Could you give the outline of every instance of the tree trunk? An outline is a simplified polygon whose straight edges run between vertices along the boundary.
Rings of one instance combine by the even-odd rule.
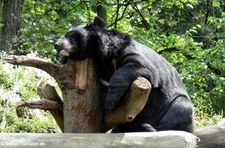
[[[102,113],[100,105],[99,88],[98,82],[96,78],[95,71],[92,62],[92,60],[88,59],[80,61],[70,61],[65,65],[58,65],[38,58],[34,58],[23,56],[12,56],[5,59],[11,64],[21,65],[35,67],[45,71],[51,75],[57,82],[62,93],[63,101],[56,93],[51,87],[49,90],[48,86],[39,87],[39,93],[41,100],[34,102],[21,102],[19,106],[22,107],[36,108],[45,110],[49,110],[55,119],[59,126],[62,131],[66,133],[94,133],[101,132],[102,117]]]
[[[2,29],[3,25],[2,27],[3,23],[2,21],[3,11],[3,0],[0,0],[0,52],[2,49],[1,50],[2,45],[1,47],[2,33]]]
[[[94,69],[91,60],[87,59],[82,61],[70,62],[67,65],[67,69],[66,74],[69,75],[68,80],[60,84],[60,87],[62,91],[64,102],[64,133],[93,133],[100,132],[100,129],[102,121],[102,117],[100,103],[100,97],[97,95],[99,94],[98,85]],[[72,85],[68,84],[72,81]]]
[[[3,0],[0,0],[0,25],[2,22],[2,16],[3,16],[2,14],[3,10],[2,12],[3,8],[2,10],[3,6]],[[1,31],[0,34],[1,36]],[[0,27],[0,29],[1,29],[1,28]]]
[[[59,65],[46,61],[42,60],[38,58],[34,58],[23,56],[11,56],[4,59],[11,64],[21,65],[35,67],[45,71],[51,75],[57,82],[62,93],[63,101],[57,94],[54,88],[48,84],[46,85],[41,84],[38,88],[39,95],[41,98],[41,100],[33,102],[30,101],[20,102],[19,107],[23,107],[36,108],[45,110],[49,110],[55,119],[61,130],[66,133],[100,133],[102,128],[106,129],[111,128],[116,125],[132,121],[137,115],[142,110],[146,103],[151,89],[151,85],[147,79],[140,77],[134,81],[131,87],[130,91],[129,101],[113,112],[109,114],[104,118],[103,116],[103,107],[101,107],[101,101],[99,85],[99,81],[96,76],[94,67],[91,59],[89,59],[78,61],[70,61],[65,65]],[[138,97],[140,99],[135,99]]]
[[[3,3],[3,10],[2,14],[3,24],[4,25],[1,30],[1,31],[0,50],[4,51],[8,53],[12,50],[13,50],[15,54],[16,48],[15,38],[18,37],[20,26],[20,15],[22,11],[23,0],[4,0]]]

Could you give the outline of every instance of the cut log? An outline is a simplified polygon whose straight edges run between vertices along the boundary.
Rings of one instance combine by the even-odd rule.
[[[200,140],[198,143],[198,147],[201,148],[225,148],[225,123],[220,123],[220,124],[213,126],[201,128],[200,129],[196,129],[194,133]]]
[[[119,108],[113,112],[106,115],[105,120],[105,125],[107,128],[111,128],[117,125],[122,124],[133,121],[136,116],[141,112],[145,105],[148,99],[150,91],[151,91],[151,85],[148,80],[142,77],[139,77],[132,83],[130,91],[130,95],[127,102]]]

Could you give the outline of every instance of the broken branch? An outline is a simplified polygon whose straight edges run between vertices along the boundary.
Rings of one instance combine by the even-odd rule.
[[[109,128],[111,128],[116,125],[122,124],[133,121],[136,116],[141,112],[147,102],[151,89],[151,85],[149,81],[146,79],[142,77],[138,77],[132,84],[130,92],[130,95],[127,102],[119,108],[113,112],[106,115],[105,120],[105,126]]]
[[[43,84],[45,83],[41,82],[38,87],[38,93],[40,97],[46,99],[44,100],[52,101],[56,104],[54,105],[58,108],[52,109],[49,110],[49,111],[52,115],[59,126],[62,132],[64,132],[64,124],[63,107],[63,102],[59,96],[58,95],[55,89],[56,88],[48,84]]]
[[[40,99],[42,100],[34,101],[24,101],[18,102],[20,103],[16,106],[19,107],[27,107],[32,109],[36,109],[49,110],[49,111],[52,110],[61,110],[62,108],[62,104],[58,103],[55,101],[44,99]]]
[[[61,99],[58,95],[54,87],[48,84],[45,84],[45,86],[43,82],[38,86],[38,92],[41,99],[37,101],[23,101],[19,102],[18,106],[16,107],[27,107],[33,109],[37,109],[48,110],[52,115],[59,126],[62,132],[64,131],[63,113],[63,103]]]
[[[56,64],[39,58],[35,57],[21,56],[17,56],[14,55],[6,57],[5,56],[4,60],[9,63],[11,64],[18,65],[28,66],[37,68],[42,70],[46,72],[52,76],[56,75],[55,74],[59,69],[59,65]]]

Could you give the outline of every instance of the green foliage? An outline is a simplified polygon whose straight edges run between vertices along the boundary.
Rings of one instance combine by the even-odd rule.
[[[20,52],[23,54],[29,53],[32,51],[37,51],[40,56],[47,57],[54,59],[56,56],[52,47],[56,39],[58,38],[72,26],[79,23],[86,21],[85,15],[90,14],[86,9],[85,5],[80,5],[80,1],[75,1],[67,0],[63,1],[53,0],[46,0],[38,1],[26,0],[24,3],[22,18],[22,23],[21,36],[17,39],[20,46]]]
[[[5,72],[3,70],[3,65],[1,61],[0,66],[0,83],[1,87],[3,87],[8,90],[11,89],[12,85],[12,83],[9,79],[9,75],[8,77]]]
[[[36,89],[40,81],[47,81],[52,84],[55,83],[47,74],[39,70],[27,67],[16,67],[12,65],[8,64],[4,62],[0,59],[0,107],[0,132],[59,132],[59,128],[57,127],[55,122],[50,113],[39,110],[32,110],[25,108],[16,108],[18,102],[26,100],[37,100],[38,97]]]
[[[225,106],[224,98],[225,78],[221,75],[224,74],[224,58],[225,60],[223,49],[224,51],[224,43],[223,45],[219,42],[213,47],[206,50],[201,42],[195,42],[191,36],[190,32],[193,30],[188,30],[185,34],[181,35],[172,34],[164,38],[160,43],[162,45],[153,45],[156,46],[161,46],[165,47],[164,50],[158,50],[162,53],[161,55],[163,56],[175,66],[179,72],[186,86],[188,92],[196,108],[196,114],[197,126],[201,126],[210,125],[219,121],[222,117]]]

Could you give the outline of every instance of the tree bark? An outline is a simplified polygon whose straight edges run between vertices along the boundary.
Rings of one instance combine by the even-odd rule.
[[[4,25],[1,30],[2,34],[1,32],[0,49],[1,50],[2,50],[8,53],[12,50],[16,50],[15,38],[18,37],[20,26],[20,15],[22,11],[22,7],[24,0],[4,0],[3,3],[3,13],[2,11],[3,25]]]
[[[67,70],[66,74],[69,75],[68,80],[60,85],[62,91],[64,102],[64,133],[96,133],[101,131],[100,129],[102,121],[102,116],[101,112],[100,101],[98,85],[95,73],[91,59],[86,60],[73,62],[71,60],[67,65]],[[67,84],[72,82],[72,84]]]

